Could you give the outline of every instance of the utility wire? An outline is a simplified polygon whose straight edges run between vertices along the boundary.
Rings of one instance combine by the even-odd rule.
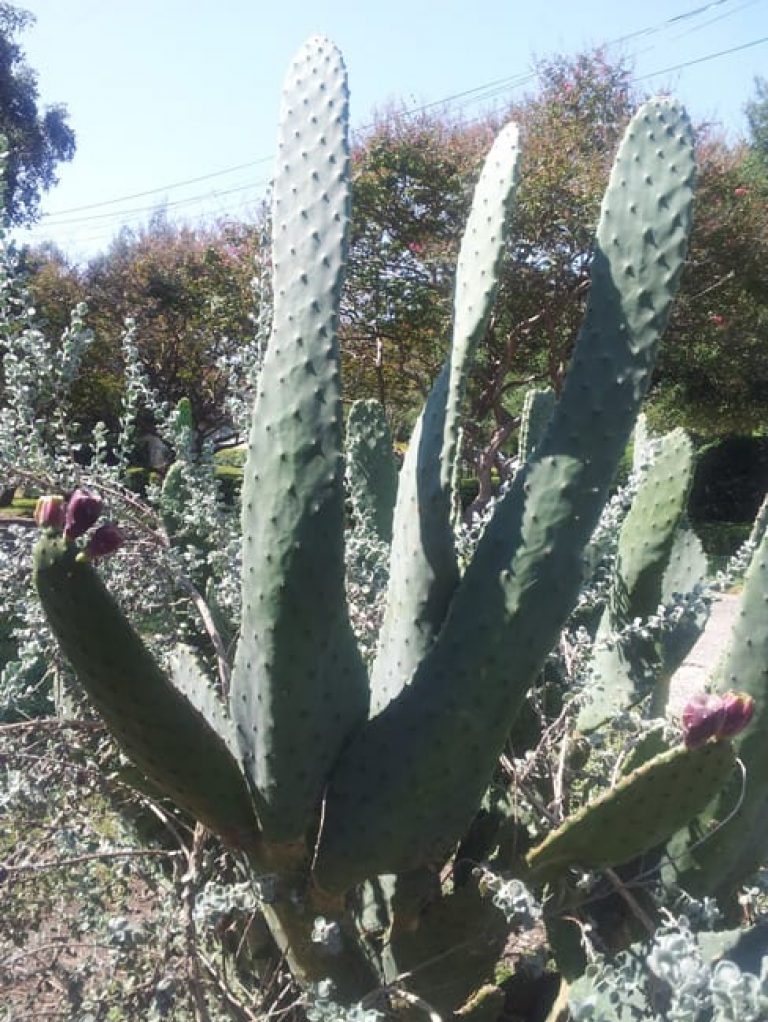
[[[193,184],[266,163],[273,159],[272,155],[231,167],[167,185],[99,202],[61,210],[43,215],[44,217],[61,216],[73,213],[95,209],[143,197],[161,192],[165,193],[171,190]]]
[[[53,218],[105,207],[160,193],[166,194],[172,190],[270,162],[274,157],[270,155],[258,159],[181,181],[115,198],[43,214],[41,219],[50,222],[50,226],[59,226],[72,221],[58,221]],[[526,84],[535,78],[534,73],[528,72],[497,79],[476,87],[405,110],[403,116],[414,116],[432,109],[455,104],[463,106],[473,97],[477,97],[475,101],[485,98],[491,98]],[[712,2],[699,6],[666,19],[656,24],[618,37],[608,42],[606,46],[620,45],[633,39],[659,33],[734,0],[712,0]],[[146,210],[119,211],[114,215],[119,216],[123,213],[141,212]],[[363,131],[370,129],[373,124],[367,124],[356,130]],[[198,196],[178,202],[194,201]],[[736,12],[727,12],[720,17],[725,17]],[[82,222],[92,219],[86,216]]]
[[[641,81],[664,74],[682,69],[699,64],[727,55],[742,51],[749,48],[768,42],[768,35],[764,37],[710,54],[674,65],[657,71],[640,76],[635,77],[633,81]]]

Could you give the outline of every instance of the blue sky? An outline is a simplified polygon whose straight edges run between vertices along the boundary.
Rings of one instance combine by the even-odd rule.
[[[353,125],[367,124],[375,109],[394,99],[415,107],[500,82],[497,88],[478,91],[453,102],[452,108],[468,119],[526,89],[514,82],[530,71],[533,58],[570,53],[631,35],[608,52],[631,56],[643,90],[673,92],[687,104],[694,118],[718,121],[733,138],[746,131],[742,110],[756,74],[768,75],[768,0],[646,0],[641,5],[607,0],[438,0],[295,0],[267,3],[254,0],[19,0],[38,20],[22,39],[30,64],[37,70],[42,101],[66,103],[79,144],[74,161],[61,168],[59,185],[44,199],[44,219],[22,240],[53,240],[74,259],[84,259],[106,247],[122,224],[138,225],[165,201],[170,215],[196,223],[220,216],[247,218],[257,206],[270,172],[281,79],[293,53],[307,36],[321,31],[340,45],[349,68]]]

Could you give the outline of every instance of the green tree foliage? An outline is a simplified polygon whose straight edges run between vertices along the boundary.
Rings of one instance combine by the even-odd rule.
[[[447,342],[453,266],[470,190],[491,137],[504,120],[517,120],[525,138],[522,174],[498,303],[471,383],[464,451],[481,480],[481,496],[489,493],[491,474],[517,427],[521,386],[539,382],[559,390],[583,309],[593,231],[610,160],[632,110],[644,98],[631,84],[630,67],[597,51],[570,58],[558,57],[537,64],[537,89],[500,113],[466,125],[438,110],[411,117],[390,109],[358,139],[355,155],[355,198],[351,268],[343,312],[343,337],[348,388],[357,396],[374,395],[384,402],[395,428],[410,421],[416,396],[425,394]],[[706,433],[754,429],[763,422],[768,366],[765,339],[767,285],[765,251],[768,244],[765,176],[750,171],[747,146],[728,144],[710,128],[699,128],[700,175],[696,225],[679,301],[653,391],[651,413],[658,427],[682,423]]]
[[[755,95],[747,103],[745,108],[750,134],[751,147],[760,158],[764,165],[768,167],[768,79],[757,76],[754,83]]]
[[[9,150],[5,171],[5,214],[9,224],[20,225],[31,223],[38,217],[41,194],[57,183],[56,168],[59,163],[73,159],[75,149],[75,135],[68,123],[66,109],[62,104],[40,106],[36,74],[26,62],[22,49],[15,37],[34,22],[33,14],[6,3],[0,3],[0,132],[4,137]]]
[[[121,339],[128,318],[136,323],[136,342],[152,388],[169,405],[185,396],[192,402],[193,418],[203,432],[222,426],[227,375],[224,362],[254,332],[252,283],[258,251],[258,232],[244,225],[224,224],[205,230],[172,225],[159,214],[141,232],[123,232],[106,252],[81,268],[69,265],[58,253],[43,250],[28,257],[31,291],[47,330],[57,337],[63,326],[60,310],[82,300],[89,306],[88,323],[95,335],[73,397],[73,416],[87,427],[102,419],[114,430],[123,382]]]
[[[765,428],[765,398],[768,381],[768,167],[759,171],[746,144],[731,145],[711,132],[701,130],[698,147],[699,173],[695,223],[683,285],[660,358],[650,414],[656,426],[684,425],[705,436],[732,433],[746,434]]]
[[[468,128],[445,115],[411,118],[394,108],[379,114],[373,127],[360,136],[353,152],[354,194],[351,251],[342,309],[342,325],[347,390],[355,396],[376,396],[385,406],[399,428],[410,426],[415,407],[420,407],[442,362],[451,318],[451,298],[456,251],[468,210],[473,179],[494,136],[489,124]]]
[[[597,52],[569,60],[559,58],[539,65],[539,90],[498,116],[487,116],[470,126],[450,119],[444,112],[428,112],[415,119],[389,111],[358,142],[355,157],[355,205],[353,211],[353,241],[342,332],[349,388],[363,388],[383,401],[396,426],[410,418],[415,395],[426,393],[447,343],[454,266],[468,201],[481,161],[501,123],[512,118],[520,123],[525,137],[522,176],[500,296],[471,385],[465,449],[487,491],[491,470],[517,423],[520,385],[540,380],[559,386],[582,309],[592,232],[611,159],[635,99],[628,88],[629,72],[623,65],[611,66]]]

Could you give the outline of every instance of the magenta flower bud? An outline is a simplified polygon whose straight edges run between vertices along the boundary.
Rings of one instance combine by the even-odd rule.
[[[88,529],[97,521],[102,508],[102,499],[97,495],[78,489],[72,495],[67,505],[64,534],[66,539],[73,540],[83,536]]]
[[[96,560],[111,555],[124,544],[125,536],[114,523],[105,523],[93,532],[89,538],[85,548],[78,558],[84,560]]]
[[[682,718],[685,745],[690,748],[694,748],[704,744],[711,737],[719,736],[725,720],[725,701],[719,696],[701,693],[690,700],[683,709]]]
[[[34,519],[39,528],[49,527],[59,530],[64,529],[66,516],[65,502],[63,496],[53,495],[47,495],[38,498],[34,513]]]
[[[723,696],[724,710],[724,720],[719,732],[719,737],[731,737],[744,729],[750,721],[753,715],[755,707],[754,699],[749,694],[728,692]]]

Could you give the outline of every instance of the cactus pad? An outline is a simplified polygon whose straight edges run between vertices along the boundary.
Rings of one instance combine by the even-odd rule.
[[[350,185],[346,72],[339,51],[325,38],[313,38],[298,53],[285,82],[273,198],[273,326],[256,398],[243,481],[243,618],[232,677],[231,706],[245,765],[256,793],[259,815],[270,841],[300,841],[314,817],[329,768],[351,731],[366,718],[368,696],[365,671],[353,637],[345,602],[343,541],[344,511],[341,404],[337,321],[348,235]]]
[[[692,819],[725,784],[733,771],[735,756],[731,744],[726,741],[713,741],[693,749],[682,746],[658,755],[624,777],[611,789],[567,819],[542,842],[528,853],[526,861],[536,879],[548,879],[572,867],[595,868],[620,865],[660,844],[686,822]]]
[[[76,560],[77,549],[60,537],[43,534],[36,545],[34,559],[34,581],[50,625],[79,680],[115,736],[123,751],[158,787],[209,828],[235,842],[256,837],[255,818],[244,777],[224,741],[188,699],[171,684],[103,584],[92,565]]]

